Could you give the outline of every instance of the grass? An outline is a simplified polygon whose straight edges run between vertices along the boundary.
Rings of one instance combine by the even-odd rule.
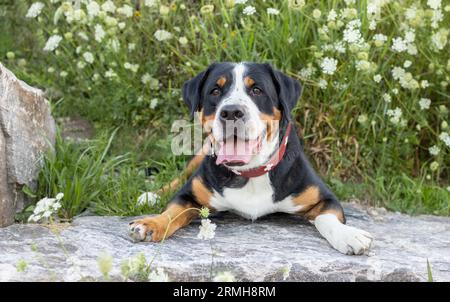
[[[174,1],[161,1],[154,7],[143,6],[140,12],[128,18],[117,12],[106,14],[124,26],[110,25],[101,17],[87,18],[69,23],[63,15],[55,23],[55,14],[60,4],[47,4],[38,18],[24,18],[32,1],[15,1],[1,5],[0,40],[0,57],[3,63],[29,84],[45,88],[54,106],[54,116],[80,114],[95,124],[99,134],[93,141],[78,145],[59,140],[56,154],[47,157],[37,192],[30,192],[38,198],[61,191],[67,193],[64,217],[70,217],[88,208],[102,215],[129,215],[158,211],[159,208],[137,208],[133,201],[141,192],[159,187],[180,171],[186,158],[172,155],[170,149],[170,125],[176,119],[187,118],[188,114],[181,98],[181,88],[184,82],[215,61],[246,61],[269,62],[302,82],[304,90],[301,100],[293,112],[312,162],[341,199],[355,198],[396,211],[449,215],[450,195],[450,149],[441,137],[449,132],[449,108],[448,75],[450,60],[448,49],[449,12],[445,3],[440,7],[443,18],[434,25],[433,18],[437,13],[425,1],[407,0],[400,4],[394,0],[381,7],[379,15],[369,16],[366,0],[347,5],[344,1],[308,1],[298,9],[289,1],[249,1],[244,5],[230,5],[230,1]],[[361,21],[359,29],[363,43],[344,42],[344,32],[355,18]],[[414,31],[414,41],[410,43],[417,51],[393,51],[394,39],[405,38],[409,31]],[[56,33],[63,38],[55,52],[46,52],[42,50],[48,38]],[[338,63],[333,75],[322,72],[321,63],[325,57],[336,59]],[[142,170],[150,165],[160,171],[154,180],[148,182]],[[161,28],[171,33],[171,39],[160,41],[153,35]],[[105,31],[105,38],[99,43],[95,38],[95,25],[101,25]],[[246,5],[253,5],[257,12],[252,15],[242,14]],[[424,110],[419,103],[423,97],[431,100],[430,108]],[[401,80],[393,77],[393,69],[403,67]],[[384,34],[387,41],[377,44],[374,38],[376,34]],[[279,9],[279,15],[269,15],[265,10],[270,7]],[[83,56],[87,51],[93,55],[94,61],[88,64]],[[215,5],[212,14],[201,8],[208,4]],[[111,129],[119,126],[119,130],[109,142]],[[132,5],[130,1],[118,1],[115,6]],[[332,8],[338,15],[334,21],[329,18]],[[335,50],[336,43],[340,43],[346,52]],[[431,146],[439,149],[439,154],[430,154]],[[116,52],[110,45],[116,41],[120,46]],[[399,109],[401,114],[396,120],[391,114]],[[130,64],[137,64],[137,71],[126,68]],[[112,71],[118,76],[106,77],[107,71]],[[409,10],[416,6],[414,17]],[[376,23],[375,29],[370,29],[372,21]]]

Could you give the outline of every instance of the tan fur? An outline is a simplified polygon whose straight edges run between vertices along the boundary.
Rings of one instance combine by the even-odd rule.
[[[253,79],[248,76],[247,75],[244,79],[244,83],[247,88],[248,88],[252,87],[254,83],[255,83]]]
[[[226,83],[227,80],[225,76],[221,76],[216,82],[217,85],[221,88],[223,88]]]
[[[281,111],[274,107],[273,109],[273,113],[274,114],[270,115],[264,113],[260,114],[260,118],[266,123],[267,131],[267,138],[270,142],[274,136],[274,132],[275,133],[280,130],[279,129],[279,125],[281,118]]]
[[[210,200],[213,194],[212,193],[204,184],[200,177],[195,177],[192,181],[192,191],[197,202],[198,203],[203,206],[210,208],[212,208],[210,205]]]
[[[293,201],[295,205],[301,205],[303,209],[310,208],[315,205],[320,201],[320,195],[319,188],[316,186],[310,186],[293,198]]]

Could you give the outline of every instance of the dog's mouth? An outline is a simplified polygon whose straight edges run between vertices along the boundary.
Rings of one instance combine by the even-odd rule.
[[[221,142],[219,142],[219,149],[216,155],[217,155],[216,164],[219,165],[224,164],[228,166],[240,166],[248,164],[252,160],[253,155],[258,154],[261,148],[262,139],[263,135],[258,136],[256,139],[244,139],[234,135],[225,139]]]

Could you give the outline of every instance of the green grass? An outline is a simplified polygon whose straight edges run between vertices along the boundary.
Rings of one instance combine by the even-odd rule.
[[[123,29],[116,25],[108,27],[100,17],[67,23],[63,15],[55,24],[54,15],[60,4],[47,3],[38,19],[24,18],[31,1],[13,1],[9,4],[0,4],[0,60],[29,84],[45,88],[48,96],[53,103],[55,116],[80,114],[95,124],[100,134],[89,146],[76,146],[60,142],[54,159],[48,158],[36,198],[67,190],[65,218],[88,208],[102,214],[135,214],[159,209],[137,209],[133,202],[138,193],[161,185],[181,170],[185,159],[172,156],[170,149],[170,125],[174,120],[189,117],[180,93],[184,82],[215,61],[246,61],[269,62],[302,82],[304,90],[302,98],[293,112],[312,162],[341,199],[356,198],[397,211],[449,215],[450,193],[450,149],[440,136],[449,132],[449,85],[450,56],[448,49],[449,12],[443,1],[442,8],[443,19],[434,26],[432,22],[433,12],[425,1],[407,0],[400,4],[395,0],[382,7],[374,30],[369,29],[372,18],[368,16],[367,1],[358,1],[347,6],[344,1],[306,1],[306,5],[297,10],[290,5],[291,1],[249,1],[244,5],[228,5],[230,1],[161,1],[156,7],[142,7],[139,16],[125,17],[116,12],[106,14],[124,24]],[[408,29],[414,30],[417,53],[392,51],[393,39],[405,36]],[[353,18],[361,21],[360,33],[365,42],[359,45],[343,42],[344,30]],[[320,64],[325,56],[338,60],[336,71],[331,76],[322,72]],[[48,37],[58,33],[63,39],[56,50],[50,53],[42,51]],[[158,166],[160,173],[151,185],[140,172],[145,166]],[[395,67],[402,67],[411,79],[407,87],[392,77],[392,72]],[[103,159],[99,161],[108,143],[103,134],[118,125],[120,129]],[[169,31],[173,38],[159,42],[153,34],[160,29]],[[101,43],[95,40],[95,25],[102,25],[107,34]],[[387,113],[398,108],[403,112],[399,122],[393,121]],[[382,33],[388,40],[380,46],[374,43],[373,36]],[[257,12],[249,17],[242,13],[246,5],[253,5]],[[418,9],[415,18],[406,18],[406,10],[414,5]],[[328,46],[340,42],[345,46],[345,53],[333,50]],[[421,109],[419,103],[423,97],[431,100],[430,109]],[[201,13],[201,6],[214,4],[213,14]],[[107,46],[108,42],[116,39],[120,45],[118,52]],[[340,14],[334,22],[327,19],[332,8]],[[93,53],[94,63],[87,63],[82,56],[87,52]],[[269,15],[265,10],[270,7],[279,9],[279,15]],[[428,149],[434,145],[440,149],[439,155],[431,155]],[[136,72],[127,69],[125,63],[139,64]],[[144,73],[153,77],[150,83],[142,83]],[[118,76],[108,79],[104,74],[110,69]],[[5,58],[8,51],[15,52],[15,59]],[[131,1],[115,1],[117,8]],[[321,10],[321,17],[314,18],[314,10]],[[367,68],[357,69],[360,62],[366,63]],[[389,94],[391,102],[384,101],[384,94]],[[75,170],[77,178],[72,180],[69,176]],[[445,46],[441,50],[437,47],[436,40]],[[187,44],[180,43],[180,37],[186,38]],[[136,47],[130,51],[128,43],[133,43]],[[380,82],[374,80],[375,75],[382,77]],[[79,33],[89,36],[87,42]],[[408,60],[412,66],[403,67]],[[326,87],[319,86],[325,80]]]

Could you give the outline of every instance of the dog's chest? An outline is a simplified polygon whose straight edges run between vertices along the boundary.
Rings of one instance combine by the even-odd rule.
[[[271,184],[268,173],[254,178],[250,178],[246,185],[241,188],[225,188],[222,195],[215,191],[210,201],[210,205],[219,211],[225,211],[230,210],[246,218],[253,220],[264,215],[277,212],[295,213],[301,208],[295,205],[290,197],[278,202],[274,202],[274,190]]]

